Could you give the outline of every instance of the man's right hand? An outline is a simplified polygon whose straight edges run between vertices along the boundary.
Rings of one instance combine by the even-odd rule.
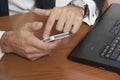
[[[12,52],[16,54],[31,60],[35,60],[43,56],[50,54],[50,53],[53,49],[57,47],[60,42],[60,40],[48,43],[46,43],[39,39],[34,35],[34,31],[41,29],[41,27],[44,25],[40,22],[34,22],[32,23],[28,23],[23,26],[23,27],[18,30],[14,31],[11,31],[5,32],[0,41],[0,45],[3,52],[7,53],[11,53]]]

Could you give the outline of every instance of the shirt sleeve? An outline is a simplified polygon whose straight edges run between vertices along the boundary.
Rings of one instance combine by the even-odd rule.
[[[98,10],[96,5],[94,1],[92,0],[84,0],[85,2],[88,6],[89,11],[89,15],[82,20],[90,26],[94,25],[95,22],[99,14],[99,10]]]
[[[1,46],[0,48],[0,60],[4,55],[4,54],[1,49]],[[0,40],[1,38],[5,31],[0,31]]]
[[[62,7],[67,5],[73,0],[56,0],[56,7]]]

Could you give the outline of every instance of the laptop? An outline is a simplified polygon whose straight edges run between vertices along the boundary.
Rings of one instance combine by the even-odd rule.
[[[117,72],[120,73],[120,4],[116,4],[114,3],[109,6],[109,7],[94,26],[88,33],[84,38],[83,40],[79,42],[79,43],[72,51],[68,57],[68,59],[69,59],[76,62],[82,63],[96,67],[103,69],[104,69]]]

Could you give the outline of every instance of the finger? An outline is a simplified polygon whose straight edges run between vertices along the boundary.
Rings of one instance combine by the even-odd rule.
[[[58,31],[62,31],[66,21],[67,10],[65,9],[64,9],[57,23],[56,28]]]
[[[53,13],[51,13],[50,17],[49,17],[47,22],[45,28],[43,35],[43,38],[45,38],[49,36],[53,26],[56,20],[56,15],[53,11]]]
[[[33,47],[33,46],[29,48],[25,56],[29,59],[31,60],[35,60],[43,56],[48,55],[51,52],[52,49],[54,49],[53,46],[52,49],[48,47],[47,46],[45,50],[43,46],[41,46],[41,48],[39,49],[35,47]],[[48,44],[51,45],[51,44]],[[42,44],[41,44],[42,45]],[[55,47],[55,46],[54,46]]]
[[[63,30],[63,32],[70,32],[71,28],[72,29],[75,17],[75,14],[71,12],[69,12],[67,18],[67,20],[65,26]]]
[[[35,22],[32,24],[34,32],[36,30],[42,29],[41,28],[43,27],[43,23],[41,22]]]
[[[47,51],[55,48],[56,46],[57,48],[57,46],[61,41],[62,40],[58,40],[53,42],[46,43],[40,40],[36,37],[34,35],[30,37],[30,41],[29,42],[31,41],[30,45],[42,51],[43,49],[43,51]]]
[[[32,38],[33,40],[33,36],[30,40],[32,41],[31,44],[28,45],[32,47],[26,48],[25,54],[26,53],[25,55],[28,59],[33,60],[33,58],[36,59],[49,54],[51,50],[52,50],[58,46],[58,43],[60,43],[60,41],[57,41],[49,43],[45,43],[37,39],[38,40],[34,40],[36,39],[35,37],[33,41]]]
[[[77,32],[79,29],[82,23],[82,19],[84,18],[77,16],[76,17],[73,27],[71,31],[73,34]]]
[[[31,60],[35,60],[46,55],[48,55],[48,53],[34,53],[32,54],[28,54],[26,57]]]
[[[36,60],[42,57],[46,56],[50,54],[50,52],[46,53],[39,53],[41,54],[37,53],[39,54],[31,58],[33,59],[30,60]]]
[[[23,27],[23,29],[29,31],[29,32],[33,32],[34,31],[42,28],[43,24],[42,22],[34,22],[32,23],[28,23],[24,26],[26,27]]]
[[[49,16],[51,11],[51,10],[40,9],[36,8],[36,10],[35,8],[33,12],[41,16]]]
[[[61,40],[57,40],[52,42],[47,43],[43,43],[46,44],[42,47],[45,49],[46,51],[46,49],[51,50],[57,47],[61,42]]]

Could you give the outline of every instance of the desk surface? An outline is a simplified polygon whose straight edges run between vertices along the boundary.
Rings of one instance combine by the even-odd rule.
[[[67,59],[67,57],[70,53],[72,50],[77,44],[84,36],[89,30],[90,29],[87,25],[83,24],[78,33],[71,37],[63,40],[61,45],[54,50],[51,55],[47,56],[46,56],[35,61],[30,61],[13,54],[6,54],[0,62],[0,80],[120,80],[120,76],[118,74],[104,70],[103,70],[86,65],[74,62],[71,61]],[[26,13],[28,14],[23,14],[10,17],[1,17],[0,20],[0,30],[7,30],[16,29],[20,28],[20,26],[27,22],[37,21],[41,21],[45,22],[47,18],[43,17],[39,17],[36,15],[32,13]],[[36,32],[36,36],[40,37],[42,33],[42,30]],[[56,33],[56,31],[53,32]]]

